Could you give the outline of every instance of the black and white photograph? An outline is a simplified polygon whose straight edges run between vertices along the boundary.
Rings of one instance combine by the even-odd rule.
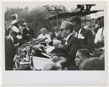
[[[14,3],[10,3],[9,6],[5,6],[4,18],[5,42],[5,70],[22,71],[22,70],[35,71],[42,71],[46,70],[47,71],[54,70],[58,71],[63,70],[67,71],[70,70],[74,71],[75,70],[80,70],[78,71],[85,70],[83,71],[90,70],[105,70],[105,48],[104,50],[105,45],[104,40],[105,40],[104,29],[104,7],[98,5],[94,3],[93,4],[87,3],[88,4],[74,3],[69,3],[69,5],[65,3],[61,4],[45,4],[41,3],[41,5],[30,4]]]
[[[107,85],[107,58],[108,60],[107,54],[108,50],[107,45],[107,18],[108,20],[107,13],[107,3],[102,1],[95,2],[69,1],[44,1],[46,2],[40,1],[35,2],[33,1],[28,2],[24,1],[18,1],[20,2],[14,1],[16,2],[2,2],[2,30],[3,42],[2,40],[3,46],[3,62],[2,60],[3,68],[3,84],[7,86],[14,85],[18,86],[21,85],[28,85],[26,86],[32,85],[36,86],[37,85],[49,85],[47,84],[54,85],[81,85]]]

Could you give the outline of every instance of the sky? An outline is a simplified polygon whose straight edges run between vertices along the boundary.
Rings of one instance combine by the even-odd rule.
[[[59,2],[55,1],[54,2],[53,1],[49,2],[5,2],[3,3],[3,7],[6,11],[7,6],[9,8],[19,8],[17,7],[22,8],[28,7],[29,10],[34,9],[32,8],[43,7],[45,5],[64,5],[68,11],[71,11],[72,8],[76,8],[76,5],[79,4],[96,4],[96,6],[94,6],[90,9],[93,10],[104,10],[106,7],[104,2],[74,2],[76,1],[68,2],[69,1],[64,2],[60,1],[61,2],[57,1]],[[92,13],[91,17],[94,18],[98,16],[100,16],[104,14],[104,12],[101,12],[93,14]]]
[[[85,4],[90,4],[90,3],[86,2],[82,3],[84,2],[73,2],[75,1],[69,2],[58,2],[54,1],[56,2],[7,2],[3,3],[4,8],[5,7],[14,8],[20,7],[21,8],[27,7],[31,10],[33,8],[34,8],[45,5],[63,5],[69,10],[71,10],[71,8],[75,8],[77,4],[82,4],[87,3]],[[92,3],[91,4],[96,4],[96,6],[93,6],[92,9],[97,10],[95,9],[99,10],[103,10],[105,6],[104,7],[104,3],[99,3],[101,2],[97,3],[93,2],[95,3],[90,2]]]

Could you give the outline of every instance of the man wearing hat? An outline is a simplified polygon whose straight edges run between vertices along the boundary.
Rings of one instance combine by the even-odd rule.
[[[14,37],[16,37],[17,33],[15,31],[11,30],[9,34],[10,35],[6,37],[5,40],[5,69],[8,70],[13,70],[13,60],[16,50],[16,48],[14,44],[15,41]]]
[[[86,49],[90,50],[90,52],[93,52],[94,48],[94,37],[91,31],[89,30],[87,30],[81,27],[81,19],[79,17],[75,16],[76,17],[72,17],[70,20],[71,24],[72,22],[73,27],[76,32],[75,36],[78,38],[81,45],[81,48],[88,48]]]
[[[75,55],[77,51],[80,47],[80,44],[77,38],[75,37],[74,36],[73,28],[72,23],[67,21],[63,21],[60,27],[61,31],[61,36],[64,38],[62,42],[63,46],[64,49],[68,52],[69,60],[69,64],[71,64],[75,65],[74,61],[75,57]],[[72,66],[69,65],[69,69],[73,70],[72,69]]]

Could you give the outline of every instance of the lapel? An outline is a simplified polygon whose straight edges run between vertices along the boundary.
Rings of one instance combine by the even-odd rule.
[[[71,43],[74,36],[73,34],[68,38],[67,43],[67,44]]]
[[[5,42],[6,50],[13,50],[14,46],[14,44],[11,38],[8,36],[7,38],[6,36]]]
[[[10,44],[13,48],[14,46],[14,38],[13,40],[10,38],[9,37]]]
[[[62,39],[61,42],[61,44],[65,45],[65,46],[69,44],[69,42],[70,44],[74,35],[73,34],[68,38],[67,42],[66,39]]]
[[[72,44],[74,41],[74,35],[73,34],[68,38],[67,43],[67,45],[65,45],[65,48],[68,52],[71,48]]]
[[[81,32],[79,33],[82,34],[85,38],[86,34],[86,29],[82,28]]]

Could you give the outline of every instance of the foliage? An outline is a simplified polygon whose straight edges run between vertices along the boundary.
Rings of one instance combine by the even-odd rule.
[[[31,24],[31,26],[34,31],[36,36],[40,33],[40,28],[44,27],[48,29],[47,30],[51,32],[53,29],[53,27],[57,25],[56,23],[56,19],[50,20],[47,19],[49,16],[50,15],[47,9],[44,9],[44,7],[38,7],[31,10],[27,9],[29,8],[27,7],[23,8],[7,8],[6,12],[5,13],[5,23],[6,25],[10,25],[11,23],[10,24],[11,20],[11,15],[14,14],[18,14],[18,17],[19,21],[23,21]]]

